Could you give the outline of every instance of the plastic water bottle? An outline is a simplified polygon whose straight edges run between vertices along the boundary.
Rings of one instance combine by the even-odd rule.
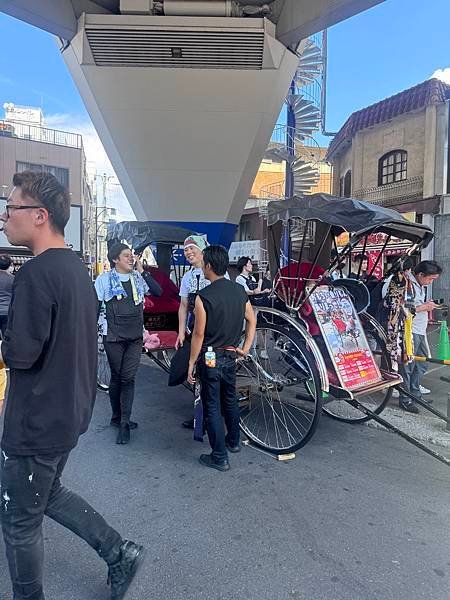
[[[208,347],[206,352],[205,355],[205,363],[207,367],[215,367],[216,365],[216,355],[213,349],[213,347]]]

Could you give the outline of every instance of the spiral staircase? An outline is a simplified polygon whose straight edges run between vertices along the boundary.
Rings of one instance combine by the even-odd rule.
[[[291,90],[287,96],[285,102],[292,117],[290,121],[293,125],[276,124],[265,158],[284,161],[287,169],[292,172],[294,194],[307,194],[319,181],[320,177],[319,166],[319,146],[313,136],[319,130],[321,121],[321,103],[320,82],[323,70],[323,58],[320,34],[303,41],[298,48],[299,62]],[[267,214],[267,203],[274,199],[281,199],[285,197],[285,179],[261,188],[261,200],[260,213],[264,218]]]

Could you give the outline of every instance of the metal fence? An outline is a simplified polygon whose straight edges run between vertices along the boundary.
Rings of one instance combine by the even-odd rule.
[[[423,176],[416,176],[403,181],[392,183],[386,185],[357,190],[352,192],[352,196],[367,201],[384,206],[389,206],[397,203],[403,200],[407,201],[422,196],[423,192]]]
[[[36,125],[32,125],[25,123],[0,120],[0,137],[9,137],[42,142],[57,145],[66,146],[74,148],[82,148],[82,137],[80,134],[41,127]]]

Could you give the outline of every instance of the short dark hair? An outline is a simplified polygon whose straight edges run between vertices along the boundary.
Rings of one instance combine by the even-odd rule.
[[[7,254],[4,254],[0,255],[0,270],[6,270],[11,266],[12,262],[11,256]]]
[[[436,261],[432,260],[424,260],[419,263],[414,269],[414,274],[419,274],[421,273],[426,276],[431,275],[440,275],[442,272],[442,268]]]
[[[240,257],[237,263],[237,269],[239,273],[241,273],[244,267],[248,262],[248,261],[252,262],[251,258],[247,256],[244,256]]]
[[[126,250],[130,250],[129,246],[123,243],[114,243],[108,250],[107,257],[109,261],[112,268],[114,268],[114,260],[118,259],[122,251]]]
[[[367,260],[367,261],[369,260],[369,256],[365,254],[359,253],[354,258],[355,261],[360,261]]]
[[[43,172],[24,171],[19,173],[15,173],[13,177],[13,185],[20,188],[23,197],[27,197],[44,206],[47,210],[49,214],[49,221],[54,230],[63,235],[65,227],[70,217],[70,197],[66,188],[52,174]]]
[[[229,265],[229,261],[228,252],[223,246],[219,245],[209,245],[203,252],[203,259],[205,266],[209,265],[214,273],[218,276],[224,276],[226,272]]]

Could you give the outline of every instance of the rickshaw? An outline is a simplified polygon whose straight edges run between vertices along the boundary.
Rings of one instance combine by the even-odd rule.
[[[238,362],[238,389],[241,400],[241,429],[253,444],[267,451],[281,455],[295,452],[311,439],[323,413],[336,420],[356,424],[373,419],[445,463],[450,462],[379,416],[391,398],[394,388],[402,385],[392,354],[388,350],[385,330],[368,310],[376,287],[382,285],[373,275],[382,259],[383,253],[391,240],[408,242],[409,246],[385,276],[395,271],[403,257],[417,253],[431,242],[434,233],[427,226],[411,222],[394,210],[355,199],[338,197],[327,194],[316,194],[268,203],[268,226],[269,260],[274,283],[271,304],[257,307],[257,332],[254,352]],[[361,266],[372,235],[377,233],[382,234],[383,243],[371,268],[362,278]],[[446,416],[425,404],[421,405],[448,422]],[[359,253],[359,265],[351,259]]]

